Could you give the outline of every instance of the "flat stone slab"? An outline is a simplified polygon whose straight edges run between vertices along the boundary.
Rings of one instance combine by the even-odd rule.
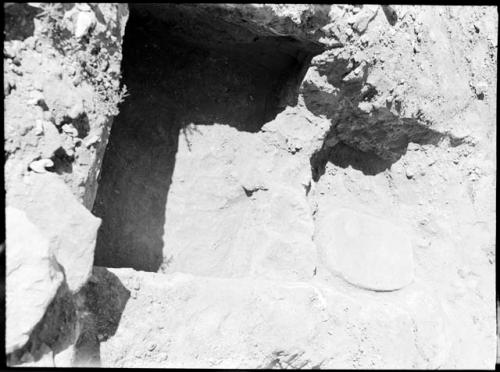
[[[345,208],[341,208],[326,215],[318,224],[317,234],[315,239],[321,255],[329,269],[333,272],[339,274],[349,283],[367,289],[378,291],[391,291],[405,287],[413,281],[414,274],[412,246],[410,241],[403,230],[389,221]]]

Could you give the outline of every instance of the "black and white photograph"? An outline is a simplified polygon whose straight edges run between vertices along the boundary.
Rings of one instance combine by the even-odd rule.
[[[89,3],[3,2],[4,24],[4,234],[0,247],[4,270],[1,294],[3,304],[4,367],[11,369],[58,367],[244,370],[263,369],[400,369],[405,370],[494,369],[500,357],[496,276],[497,89],[498,7],[491,5],[216,3]]]

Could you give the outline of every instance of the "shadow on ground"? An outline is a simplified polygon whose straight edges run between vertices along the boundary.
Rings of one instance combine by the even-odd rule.
[[[84,286],[80,292],[80,296],[84,301],[80,314],[81,329],[79,337],[75,344],[74,366],[78,367],[83,366],[100,366],[101,362],[100,355],[100,343],[104,342],[115,334],[118,328],[121,317],[127,302],[130,297],[130,291],[125,288],[117,276],[108,271],[107,269],[99,267],[94,267],[92,279]]]
[[[26,3],[4,3],[4,39],[5,41],[18,40],[24,40],[34,34],[34,23],[33,21],[36,15],[40,13],[39,9],[31,6]]]
[[[31,332],[28,342],[21,348],[16,350],[7,356],[7,364],[13,366],[23,363],[37,362],[51,353],[57,354],[72,346],[76,339],[77,310],[73,296],[69,290],[66,282],[63,282],[59,288],[54,298],[48,307],[44,315]]]
[[[318,181],[325,171],[326,164],[329,162],[343,168],[350,166],[366,175],[375,175],[388,169],[405,154],[409,143],[428,144],[437,145],[446,135],[432,129],[419,117],[401,117],[401,102],[388,103],[386,107],[367,110],[360,109],[360,105],[367,104],[379,92],[367,82],[369,65],[356,63],[342,58],[337,59],[316,67],[320,76],[325,76],[332,89],[326,90],[310,81],[305,81],[301,90],[307,108],[316,115],[322,115],[331,120],[331,126],[320,149],[311,156],[310,162],[313,180]],[[352,73],[357,69],[357,74]]]

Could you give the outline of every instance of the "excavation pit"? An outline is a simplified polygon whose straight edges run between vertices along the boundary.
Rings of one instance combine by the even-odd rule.
[[[257,132],[287,106],[296,104],[298,88],[312,57],[322,51],[317,44],[286,36],[277,36],[256,30],[245,22],[229,22],[217,16],[217,8],[177,4],[132,4],[124,38],[122,67],[124,84],[128,87],[129,96],[120,107],[120,113],[115,119],[104,158],[93,212],[103,220],[98,236],[95,254],[95,265],[110,267],[130,267],[137,270],[158,271],[163,261],[165,210],[174,169],[179,137],[188,126],[224,124],[245,132]]]

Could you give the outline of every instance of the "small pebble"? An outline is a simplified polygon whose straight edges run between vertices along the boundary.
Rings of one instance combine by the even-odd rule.
[[[43,94],[41,92],[37,91],[33,91],[30,96],[31,98],[28,103],[33,104],[31,105],[36,105],[40,103],[44,103],[45,102],[45,98]]]
[[[25,45],[27,49],[34,49],[35,47],[36,38],[34,36],[30,36],[24,40],[24,45]]]
[[[53,161],[50,159],[40,159],[42,160],[37,160],[30,163],[29,168],[35,172],[38,173],[45,173],[47,172],[46,168],[51,167],[55,166],[54,165]]]
[[[153,351],[156,347],[157,345],[154,343],[150,343],[148,347],[148,351]]]
[[[64,132],[72,136],[72,137],[76,137],[78,134],[78,133],[77,129],[73,127],[74,126],[68,124],[64,124],[62,127],[63,132]]]
[[[98,135],[96,134],[94,134],[84,141],[84,144],[87,148],[97,143],[100,139]]]
[[[406,176],[408,179],[412,179],[414,177],[415,173],[415,172],[411,167],[407,167],[405,171],[406,172]]]
[[[83,113],[84,113],[84,108],[82,102],[79,102],[74,105],[71,108],[68,112],[68,116],[72,119],[76,119],[77,118]]]
[[[76,71],[75,67],[74,67],[71,65],[67,67],[67,71],[69,76],[74,76],[76,73]]]
[[[42,135],[44,132],[43,128],[43,124],[42,120],[36,120],[35,125],[35,135]]]
[[[82,80],[80,76],[77,75],[75,78],[73,78],[72,82],[75,87],[79,85],[80,84]]]
[[[80,38],[87,34],[90,29],[95,25],[96,19],[94,13],[90,11],[80,11],[77,15],[76,19],[75,28],[74,34],[76,38]]]
[[[21,60],[19,56],[15,56],[12,60],[13,64],[17,66],[20,66],[21,64]]]
[[[39,80],[35,80],[33,84],[33,87],[38,91],[43,91],[43,86],[41,81]]]
[[[74,150],[72,147],[67,147],[69,148],[65,148],[66,153],[69,157],[73,157],[75,155],[75,151]]]
[[[17,66],[12,66],[11,68],[12,72],[13,72],[18,75],[21,76],[23,76],[23,72],[21,68]]]
[[[100,67],[101,71],[105,72],[108,68],[109,66],[109,62],[108,60],[104,60],[100,65]]]
[[[15,86],[15,84],[10,81],[4,80],[4,96],[8,96],[12,90]]]

